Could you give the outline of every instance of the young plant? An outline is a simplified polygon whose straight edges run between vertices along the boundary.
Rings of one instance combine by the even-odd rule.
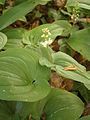
[[[52,71],[55,71],[59,75],[63,77],[77,82],[89,91],[90,89],[90,75],[86,68],[69,55],[64,52],[60,51],[56,52],[49,47],[51,46],[57,36],[63,37],[65,44],[78,52],[84,56],[88,60],[90,60],[89,49],[89,34],[90,28],[88,28],[81,30],[74,29],[72,24],[67,20],[60,20],[56,21],[51,24],[45,24],[35,28],[31,30],[27,30],[23,28],[9,28],[8,26],[17,20],[21,17],[32,11],[38,4],[42,4],[42,5],[46,4],[49,0],[29,0],[25,1],[21,0],[19,2],[16,0],[15,6],[0,16],[0,31],[1,29],[0,36],[0,100],[0,119],[3,120],[7,119],[8,120],[65,120],[89,120],[90,116],[80,118],[83,113],[84,109],[84,104],[82,100],[78,96],[71,92],[69,92],[60,88],[56,88],[52,87],[49,83]],[[70,0],[68,0],[66,7],[67,11],[74,7],[76,9],[76,4],[70,4]],[[78,4],[80,8],[87,8],[81,4],[87,4],[79,0]],[[79,87],[79,84],[76,85]]]

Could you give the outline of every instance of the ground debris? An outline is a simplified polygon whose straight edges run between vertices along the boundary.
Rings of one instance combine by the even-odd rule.
[[[72,80],[64,78],[64,77],[59,76],[56,72],[52,72],[51,76],[50,85],[56,88],[60,88],[64,89],[68,91],[71,91],[73,87],[73,83],[74,83]]]

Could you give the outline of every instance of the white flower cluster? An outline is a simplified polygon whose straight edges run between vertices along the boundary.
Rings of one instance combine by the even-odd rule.
[[[43,40],[45,41],[41,41],[40,44],[44,46],[45,47],[46,47],[52,43],[54,41],[50,38],[51,34],[48,28],[43,28],[45,29],[42,29],[43,34],[40,36],[45,39]]]
[[[71,15],[71,19],[76,22],[79,18],[79,10],[74,8],[73,9],[73,14]]]

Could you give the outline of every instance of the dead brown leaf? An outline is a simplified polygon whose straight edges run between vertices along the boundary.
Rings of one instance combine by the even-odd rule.
[[[70,91],[72,90],[73,86],[73,81],[62,77],[63,76],[59,76],[56,72],[52,72],[51,77],[50,84],[52,87],[65,89],[65,90]]]

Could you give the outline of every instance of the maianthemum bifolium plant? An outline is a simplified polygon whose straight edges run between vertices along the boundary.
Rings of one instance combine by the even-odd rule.
[[[18,20],[34,9],[39,4],[43,5],[50,4],[51,0],[16,0],[14,6],[10,8],[6,11],[1,14],[0,19],[0,120],[59,120],[90,120],[90,116],[81,117],[83,113],[84,109],[84,104],[82,100],[78,96],[75,92],[69,92],[60,88],[56,88],[52,87],[49,83],[51,72],[54,71],[59,75],[65,78],[76,81],[76,87],[75,89],[79,91],[83,97],[86,103],[90,100],[89,96],[90,84],[90,71],[87,71],[86,68],[71,57],[72,53],[72,50],[76,51],[82,55],[84,59],[90,61],[90,24],[83,23],[85,12],[87,12],[88,17],[90,13],[90,1],[88,0],[85,1],[81,0],[68,0],[64,8],[66,9],[60,9],[58,13],[55,9],[53,14],[50,10],[48,14],[50,14],[56,20],[50,24],[47,23],[39,26],[31,30],[27,30],[23,28],[14,28],[8,27],[17,20]],[[61,49],[56,53],[50,46],[57,36],[63,36],[63,40],[58,41],[61,47]],[[78,22],[82,22],[84,29],[80,30],[76,24]],[[0,0],[0,4],[4,4],[6,0]],[[68,52],[64,51],[68,46]],[[60,14],[62,15],[61,19],[59,18]],[[43,119],[43,115],[45,116]],[[71,21],[70,23],[69,18]]]

